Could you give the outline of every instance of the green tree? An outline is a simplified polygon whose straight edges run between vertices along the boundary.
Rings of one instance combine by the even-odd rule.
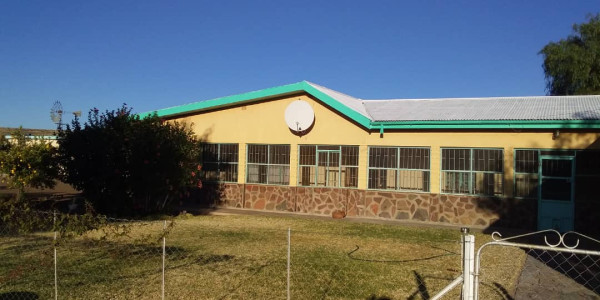
[[[547,91],[551,95],[567,95],[600,94],[600,14],[588,17],[587,23],[573,25],[573,34],[569,35],[566,39],[562,39],[558,42],[551,42],[544,47],[539,53],[544,57],[543,67],[545,74]]]
[[[100,113],[96,108],[89,112],[87,122],[82,125],[77,117],[71,125],[59,129],[59,155],[63,181],[82,191],[86,199],[90,201],[96,211],[105,214],[125,216],[142,215],[161,211],[172,201],[180,197],[185,197],[191,188],[200,184],[198,177],[198,143],[191,129],[182,124],[161,121],[156,115],[142,119],[131,113],[131,109],[124,105],[119,109]]]
[[[3,180],[7,183],[9,187],[18,189],[17,200],[21,200],[24,195],[24,191],[26,187],[42,188],[51,188],[55,186],[55,180],[57,177],[56,148],[47,141],[35,138],[31,139],[25,136],[22,130],[20,129],[11,134],[11,141],[0,141],[0,174],[3,174]]]
[[[9,149],[10,145],[8,141],[5,137],[4,135],[0,135],[0,152],[3,151],[5,151]]]
[[[17,190],[17,194],[11,197],[10,195],[0,198],[0,227],[9,231],[29,231],[43,227],[44,223],[35,213],[31,213],[32,205],[32,200],[25,196],[25,187],[44,188],[54,188],[58,172],[56,156],[56,148],[43,139],[28,138],[20,128],[11,134],[10,142],[2,137],[0,141],[0,179],[10,187]]]

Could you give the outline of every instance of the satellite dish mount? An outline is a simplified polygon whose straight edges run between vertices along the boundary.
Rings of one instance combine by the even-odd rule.
[[[314,123],[315,119],[314,111],[309,103],[305,101],[301,100],[295,100],[288,105],[285,111],[285,121],[291,132],[297,135],[301,136],[308,132],[312,127]]]

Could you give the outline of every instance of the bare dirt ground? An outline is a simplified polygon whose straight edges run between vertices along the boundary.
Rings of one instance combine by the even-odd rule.
[[[52,189],[42,189],[26,188],[25,191],[28,197],[44,199],[56,198],[58,199],[72,197],[78,195],[79,191],[67,184],[57,181],[56,186]],[[17,191],[15,189],[11,189],[4,183],[0,183],[0,195],[5,194],[16,194]]]

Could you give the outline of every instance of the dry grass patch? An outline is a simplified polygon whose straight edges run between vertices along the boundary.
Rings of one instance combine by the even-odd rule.
[[[199,216],[177,220],[166,236],[166,297],[172,299],[281,299],[286,297],[287,253],[287,229],[291,227],[291,272],[290,291],[292,299],[367,299],[374,296],[395,299],[419,299],[432,296],[461,274],[460,235],[459,230],[408,227],[280,217],[234,216]],[[63,299],[156,299],[160,297],[162,274],[162,222],[136,223],[126,235],[103,239],[97,231],[58,244],[59,296]],[[5,292],[32,292],[43,298],[50,298],[53,292],[52,238],[45,233],[13,238],[2,238],[0,248],[3,258],[0,262],[0,296]],[[484,254],[482,299],[503,299],[503,292],[512,292],[525,255],[519,249],[495,249]],[[35,271],[9,276],[5,276],[24,265],[36,266]],[[489,235],[476,234],[478,245],[490,240]],[[454,290],[450,297],[458,296],[459,290]],[[39,261],[50,261],[48,266]]]

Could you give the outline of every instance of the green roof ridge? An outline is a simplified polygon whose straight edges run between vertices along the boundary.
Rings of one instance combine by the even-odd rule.
[[[229,106],[249,102],[253,102],[268,98],[301,92],[309,94],[337,111],[342,115],[369,130],[409,129],[513,129],[517,128],[530,129],[560,129],[564,128],[579,129],[595,129],[600,128],[600,120],[443,120],[421,121],[375,121],[351,108],[324,92],[318,89],[305,80],[294,83],[228,96],[181,105],[137,114],[142,119],[155,113],[160,117],[167,117],[188,114],[202,110]]]

